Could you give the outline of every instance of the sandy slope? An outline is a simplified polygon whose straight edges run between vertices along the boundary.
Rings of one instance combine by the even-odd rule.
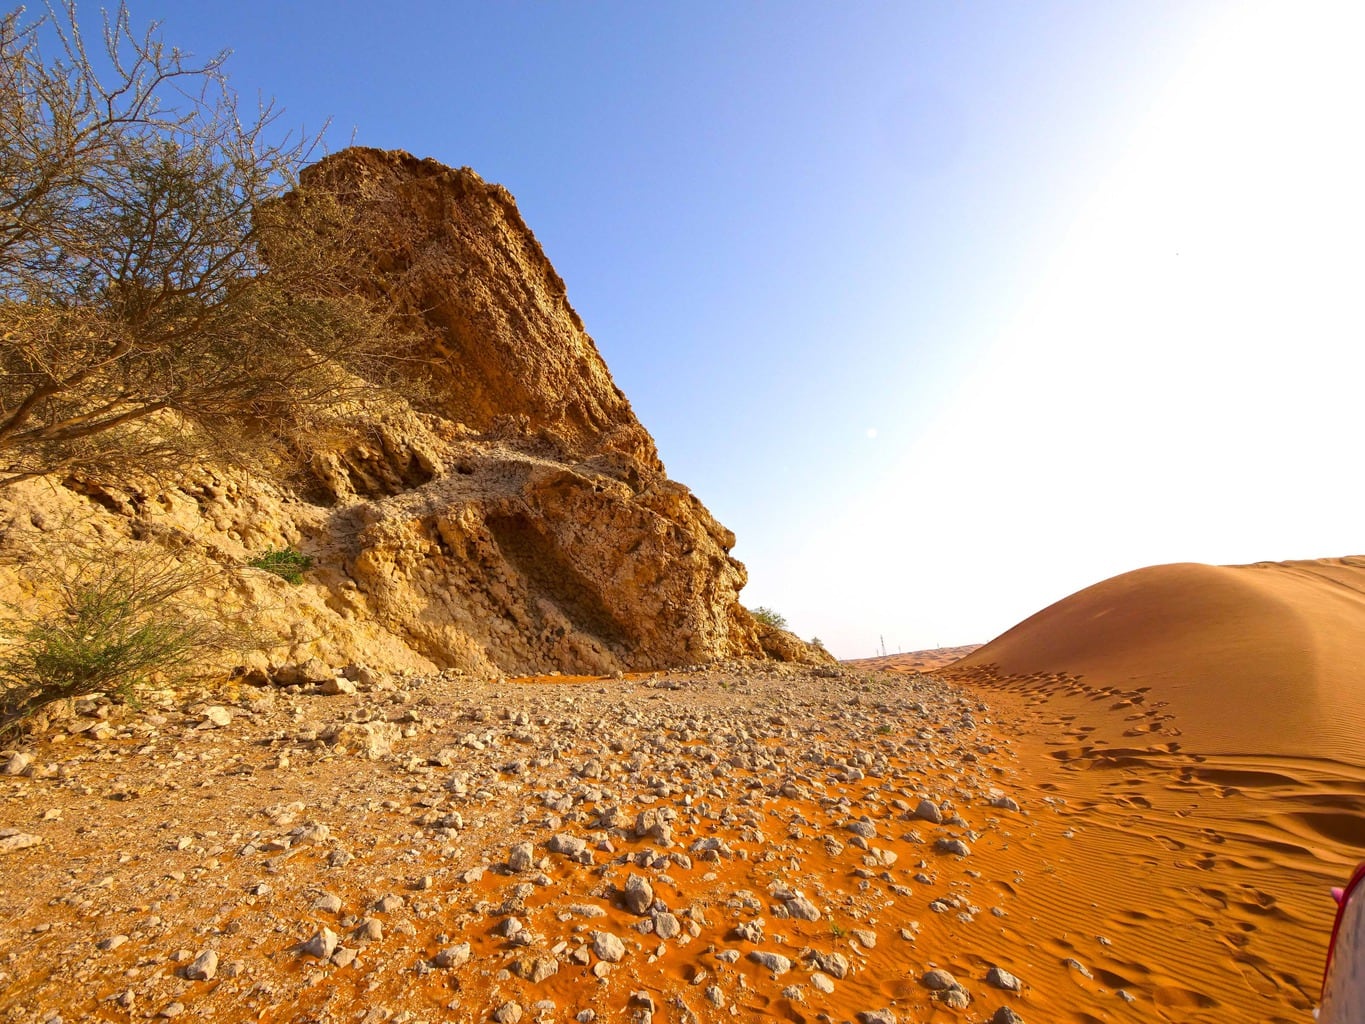
[[[1168,705],[1175,722],[1164,730],[1201,753],[1322,757],[1357,766],[1365,762],[1365,556],[1227,567],[1190,564],[1155,566],[1108,579],[1044,609],[961,661],[959,668],[994,665],[1004,674],[1065,673],[1082,677],[1089,683],[1131,688],[1152,687]]]
[[[1159,1017],[1174,1020],[1305,1020],[1314,1001],[1332,912],[1326,892],[1365,851],[1365,558],[1351,558],[1224,567],[1190,564],[1151,567],[1104,581],[1043,610],[943,671],[978,690],[1004,719],[1017,714],[1016,751],[1032,784],[1054,795],[1067,829],[1033,849],[1016,843],[1021,862],[1043,857],[1067,898],[1035,938],[1058,955],[1092,921],[1125,952],[1124,963],[1105,966],[1118,979],[1144,978]],[[1070,935],[1046,936],[1066,924]]]

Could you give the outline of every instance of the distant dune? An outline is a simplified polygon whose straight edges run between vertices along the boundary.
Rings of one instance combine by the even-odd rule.
[[[1365,764],[1365,555],[1333,559],[1226,566],[1187,563],[1144,568],[1096,584],[1046,608],[955,664],[954,671],[994,665],[1001,674],[1017,677],[1034,674],[1080,676],[1088,687],[1115,687],[1149,694],[1146,704],[1165,703],[1170,724],[1163,732],[1181,736],[1184,747],[1210,753],[1245,753],[1324,757],[1350,764]]]
[[[863,659],[849,659],[845,664],[871,671],[915,671],[928,672],[941,668],[959,661],[980,648],[979,644],[939,648],[872,657]]]

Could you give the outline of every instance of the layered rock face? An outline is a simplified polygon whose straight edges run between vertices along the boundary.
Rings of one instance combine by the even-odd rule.
[[[729,553],[736,540],[684,486],[667,478],[651,437],[638,421],[567,300],[565,287],[520,216],[511,195],[467,169],[456,170],[402,153],[350,148],[307,170],[305,181],[332,186],[369,241],[370,264],[356,267],[355,286],[391,310],[421,387],[356,401],[349,441],[315,444],[303,485],[213,466],[197,467],[176,487],[124,481],[33,481],[0,497],[12,544],[37,546],[53,524],[73,522],[122,544],[172,543],[184,558],[206,558],[237,568],[268,547],[294,546],[317,560],[300,587],[247,568],[234,572],[217,600],[224,614],[245,617],[276,646],[252,657],[258,669],[316,657],[329,664],[519,674],[653,669],[747,656],[826,660],[792,636],[764,633],[737,601],[747,573]]]
[[[424,369],[434,372],[432,403],[443,417],[484,433],[498,427],[557,443],[561,456],[579,459],[609,451],[627,456],[636,472],[657,475],[663,471],[653,440],[637,420],[567,298],[566,286],[523,221],[510,192],[485,182],[469,168],[455,169],[401,152],[352,148],[324,159],[303,172],[305,186],[323,185],[357,215],[371,260],[356,270],[355,287],[392,306],[405,329],[420,340],[417,354]]]

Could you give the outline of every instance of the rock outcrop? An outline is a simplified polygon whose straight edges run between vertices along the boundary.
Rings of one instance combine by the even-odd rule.
[[[356,268],[355,287],[391,307],[406,334],[417,340],[416,365],[433,375],[428,404],[445,418],[479,432],[499,431],[553,445],[561,458],[576,460],[609,453],[625,457],[620,472],[657,476],[664,471],[652,439],[636,418],[568,300],[565,284],[546,257],[506,189],[485,182],[469,168],[454,169],[400,152],[352,148],[324,159],[302,173],[303,184],[332,191],[356,217],[370,263]]]
[[[651,437],[636,418],[567,299],[565,286],[522,221],[510,193],[473,173],[395,152],[350,148],[305,171],[305,183],[330,185],[368,241],[369,264],[355,267],[355,286],[392,313],[413,372],[413,385],[356,400],[346,441],[316,440],[301,471],[277,479],[222,466],[195,466],[175,487],[135,480],[32,480],[0,496],[7,548],[34,551],[71,528],[112,545],[163,544],[183,559],[204,558],[235,569],[212,600],[223,615],[240,617],[276,646],[250,659],[257,670],[316,657],[329,665],[517,674],[655,669],[746,656],[822,661],[829,657],[795,640],[764,635],[738,601],[746,570],[729,553],[736,540],[686,488],[667,477]],[[241,566],[269,547],[294,547],[316,560],[301,586]]]

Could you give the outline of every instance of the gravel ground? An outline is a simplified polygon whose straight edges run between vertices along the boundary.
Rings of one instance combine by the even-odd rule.
[[[809,1019],[902,1022],[969,1005],[981,1019],[1015,1020],[1023,984],[1002,965],[995,980],[958,981],[925,949],[920,920],[937,915],[966,927],[980,913],[972,851],[1020,809],[1003,789],[1013,756],[978,698],[932,678],[737,662],[645,677],[592,680],[476,680],[451,676],[378,678],[363,670],[293,686],[151,693],[140,710],[90,699],[0,760],[0,1020],[20,1022],[163,1019],[362,1022]]]

